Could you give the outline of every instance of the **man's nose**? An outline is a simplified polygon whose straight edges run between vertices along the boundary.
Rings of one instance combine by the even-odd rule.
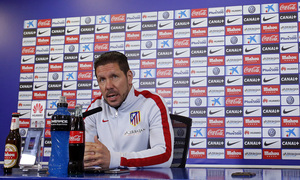
[[[113,81],[111,79],[107,79],[106,84],[106,89],[112,89],[113,87]]]

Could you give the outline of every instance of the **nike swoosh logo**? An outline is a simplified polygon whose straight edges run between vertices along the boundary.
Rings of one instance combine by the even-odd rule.
[[[73,85],[74,85],[74,83],[72,84],[66,85],[65,83],[64,88],[67,88]]]
[[[194,146],[204,142],[205,141],[195,142],[192,141],[191,145]]]
[[[199,24],[200,24],[206,20],[202,20],[204,21],[195,22],[194,21],[192,25],[195,26]]]
[[[216,111],[209,111],[209,114],[212,115],[217,113],[223,110],[218,110]]]
[[[33,58],[27,58],[29,59],[24,59],[21,61],[26,62],[28,61]]]
[[[294,47],[295,46],[291,46],[286,48],[284,47],[282,47],[281,50],[284,51],[288,50],[289,49]]]
[[[241,141],[238,141],[231,143],[228,141],[227,144],[227,146],[231,146],[238,143],[239,142]]]
[[[143,53],[142,52],[142,57],[145,57],[153,53],[154,52],[152,52],[147,54]]]
[[[283,113],[285,114],[289,113],[296,110],[297,109],[288,110],[287,112],[284,108]]]
[[[108,122],[110,120],[102,120],[102,122]]]
[[[265,147],[266,146],[268,146],[273,144],[277,142],[278,141],[275,141],[270,143],[264,142]]]
[[[170,24],[171,22],[164,24],[159,24],[160,29],[161,28]]]
[[[196,81],[193,80],[192,83],[194,85],[199,83],[205,80],[203,78],[202,80]]]
[[[48,113],[47,116],[52,116],[54,114],[52,113]]]
[[[162,85],[170,81],[166,81],[164,82],[158,82],[158,85]]]
[[[48,30],[42,32],[38,31],[40,32],[37,34],[41,35],[47,32]]]
[[[67,33],[70,33],[78,29],[76,27],[75,29],[69,30],[67,30]]]
[[[35,89],[37,89],[45,85],[45,84],[41,85],[35,85]]]
[[[250,49],[246,48],[245,51],[245,52],[249,52],[254,50],[258,48],[259,47],[257,47]]]
[[[227,83],[229,84],[234,82],[240,79],[239,77],[238,79],[230,80],[228,78]]]
[[[29,113],[29,112],[21,114],[20,113],[19,117],[23,116]]]
[[[89,56],[80,56],[81,61],[83,59],[85,59],[91,56],[92,55],[87,55]]]
[[[58,59],[59,58],[61,58],[59,56],[54,58],[52,57],[51,56],[51,61],[54,61]]]
[[[181,52],[175,52],[176,57],[177,56],[182,54],[186,52],[187,51],[183,51]]]
[[[238,20],[240,18],[236,18],[238,19],[230,20],[228,18],[227,23],[231,23]]]
[[[98,84],[94,84],[94,87],[98,87]]]
[[[250,114],[258,110],[258,109],[250,111],[246,110],[245,112],[246,114]]]
[[[213,54],[223,49],[219,49],[214,51],[210,50],[209,53],[212,54]]]
[[[263,20],[263,21],[267,21],[274,18],[275,17],[277,16],[273,16],[268,18],[264,17]]]
[[[273,80],[277,78],[278,77],[273,77],[275,78],[268,79],[264,78],[263,82],[268,82]]]
[[[185,112],[187,110],[183,110],[185,111],[177,112],[175,110],[174,114],[177,115],[178,115]]]
[[[97,31],[101,31],[106,28],[107,28],[107,26],[102,28],[97,28]]]
[[[127,26],[128,31],[129,30],[133,28],[138,26],[138,23],[137,25],[131,26]]]

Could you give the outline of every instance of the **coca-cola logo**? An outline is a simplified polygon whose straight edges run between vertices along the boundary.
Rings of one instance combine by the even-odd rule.
[[[92,78],[92,72],[79,72],[78,75],[78,80],[91,80]]]
[[[225,132],[224,128],[208,128],[207,133],[207,137],[225,137],[225,133],[223,132]]]
[[[269,34],[265,35],[262,35],[261,41],[263,42],[261,43],[279,43],[279,35],[277,34]]]
[[[36,54],[35,53],[35,49],[37,49],[33,46],[34,47],[22,47],[22,55]]]
[[[70,131],[69,143],[73,144],[74,143],[83,143],[84,141],[84,132],[82,131]]]
[[[201,17],[207,17],[208,12],[207,9],[208,8],[204,8],[202,9],[193,9],[191,13],[192,18]]]
[[[46,19],[42,20],[39,20],[38,22],[38,26],[39,28],[44,27],[51,27],[51,19]]]
[[[281,12],[290,12],[297,11],[297,2],[293,2],[295,3],[280,3],[280,9],[279,7],[280,11]]]
[[[67,100],[68,104],[68,108],[75,108],[76,102],[76,100]]]
[[[241,97],[227,97],[226,100],[226,106],[242,106],[243,104],[243,98]]]
[[[261,66],[248,66],[244,67],[244,75],[257,74],[261,74]]]
[[[107,43],[96,43],[94,46],[94,51],[108,51],[109,49],[109,44]]]
[[[182,47],[190,47],[190,39],[176,39],[174,42],[174,46],[175,48]]]
[[[172,77],[173,75],[172,71],[174,70],[170,69],[158,69],[157,72],[157,77]]]
[[[126,15],[124,14],[115,14],[117,15],[112,15],[111,18],[111,23],[116,23],[125,22],[126,18],[125,19]]]

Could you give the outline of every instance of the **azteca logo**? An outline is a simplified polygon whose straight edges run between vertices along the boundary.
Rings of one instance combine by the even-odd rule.
[[[35,113],[42,113],[43,111],[43,106],[39,103],[38,103],[34,106],[33,111]]]

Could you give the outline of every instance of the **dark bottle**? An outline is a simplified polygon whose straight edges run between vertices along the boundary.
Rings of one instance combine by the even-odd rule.
[[[12,113],[12,119],[11,124],[10,131],[6,139],[5,147],[4,164],[4,173],[8,174],[12,173],[12,168],[19,168],[19,165],[21,153],[21,137],[19,133],[19,118],[20,114],[18,113]]]
[[[60,96],[59,100],[57,104],[57,110],[53,115],[51,121],[51,143],[52,141],[51,150],[51,155],[49,161],[49,167],[48,171],[51,177],[52,176],[59,176],[66,177],[68,174],[69,149],[69,144],[70,122],[71,118],[69,111],[67,110],[68,104],[65,96]]]
[[[82,113],[82,106],[80,105],[76,105],[75,108],[75,115],[71,117],[71,127],[69,143],[69,163],[68,170],[69,174],[82,174],[84,171],[84,162],[85,141],[85,128]]]

